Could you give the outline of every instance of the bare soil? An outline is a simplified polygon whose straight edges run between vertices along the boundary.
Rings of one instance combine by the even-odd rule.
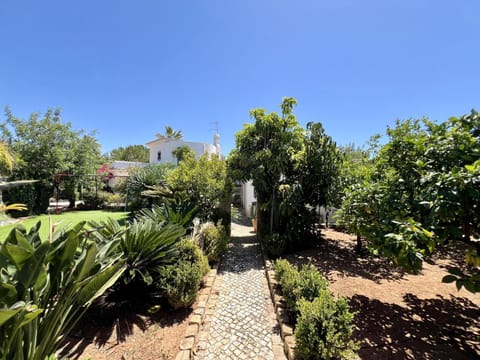
[[[360,359],[480,359],[480,294],[473,294],[464,289],[457,291],[455,284],[445,284],[440,282],[450,266],[463,266],[463,250],[457,247],[438,252],[435,257],[424,262],[423,271],[418,275],[411,275],[394,268],[384,259],[365,254],[360,256],[355,251],[356,238],[350,235],[330,229],[323,229],[322,239],[312,248],[287,256],[288,260],[298,264],[313,263],[329,281],[332,292],[348,298],[351,308],[357,312],[355,337],[361,342]]]
[[[188,323],[188,319],[195,306],[187,309],[173,310],[166,305],[154,314],[149,314],[147,309],[133,311],[115,315],[107,313],[95,308],[89,311],[64,342],[60,355],[69,359],[96,360],[166,360],[174,359],[179,349],[180,342],[183,338]]]

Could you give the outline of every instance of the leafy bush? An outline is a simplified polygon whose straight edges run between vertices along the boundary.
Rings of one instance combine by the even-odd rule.
[[[288,261],[282,259],[276,261],[275,264],[276,277],[279,282],[285,302],[287,310],[294,321],[298,313],[298,304],[301,299],[312,301],[323,291],[328,290],[328,283],[313,265],[303,265],[299,272],[296,266],[291,265]]]
[[[328,283],[313,265],[303,265],[300,271],[286,260],[281,259],[274,262],[275,276],[280,285],[285,302],[286,308],[290,315],[296,322],[295,334],[296,340],[295,354],[301,359],[309,360],[320,359],[345,358],[353,357],[358,348],[357,343],[351,340],[354,327],[353,323],[354,313],[349,312],[349,306],[344,298],[336,300],[328,288]]]
[[[137,219],[150,219],[156,222],[169,222],[180,225],[188,229],[193,227],[193,220],[195,216],[198,212],[198,207],[195,206],[189,203],[184,203],[176,204],[172,202],[170,203],[163,203],[162,206],[154,204],[150,210],[146,208],[141,210],[137,216]]]
[[[171,164],[154,164],[140,168],[135,168],[130,170],[128,178],[125,185],[125,189],[128,196],[127,200],[128,202],[128,208],[131,210],[138,210],[151,204],[153,200],[142,195],[143,192],[153,186],[164,185],[167,176],[175,167]]]
[[[228,238],[226,234],[225,228],[219,223],[216,225],[210,222],[206,222],[202,227],[200,232],[201,236],[201,242],[203,246],[203,250],[209,261],[216,261],[226,252],[228,243]]]
[[[300,275],[296,266],[291,265],[287,260],[280,259],[275,262],[275,266],[276,278],[280,285],[282,294],[284,299],[286,308],[288,312],[294,321],[294,316],[292,317],[296,312],[297,295],[300,282]]]
[[[120,194],[109,193],[109,194],[106,198],[106,203],[109,204],[117,204],[124,203],[125,201],[125,196]]]
[[[12,230],[7,238],[0,246],[0,359],[15,359],[42,360],[55,352],[58,347],[61,336],[67,334],[93,301],[115,283],[125,269],[123,261],[116,259],[101,261],[101,250],[96,244],[86,241],[84,227],[85,223],[80,223],[66,231],[62,230],[51,233],[49,239],[40,239],[40,221],[28,232],[21,224]]]
[[[273,233],[272,235],[266,235],[262,237],[262,242],[263,248],[267,256],[273,258],[277,258],[285,253],[286,246],[287,244],[286,237],[282,235],[277,233]]]
[[[92,223],[93,227],[98,229],[95,235],[100,243],[105,245],[108,257],[119,257],[125,260],[127,265],[127,269],[122,278],[124,284],[127,284],[135,279],[139,279],[147,285],[151,285],[159,276],[159,270],[162,266],[173,263],[178,260],[178,251],[175,244],[185,233],[185,229],[179,225],[162,222],[158,223],[150,219],[134,220],[130,225],[125,228],[120,225],[119,222],[113,219],[109,219],[107,223]]]
[[[83,205],[79,206],[79,208],[84,209],[99,209],[103,208],[108,201],[109,198],[112,194],[108,192],[98,190],[100,191],[92,192],[87,192],[82,195]]]
[[[161,275],[156,286],[164,291],[168,301],[171,306],[176,309],[190,306],[196,299],[199,288],[202,280],[209,270],[208,260],[196,243],[189,239],[184,239],[177,244],[179,255],[179,262],[162,268]]]
[[[222,208],[218,207],[213,209],[211,217],[212,221],[216,224],[220,224],[224,227],[226,235],[230,237],[231,231],[231,220],[232,216],[230,203],[228,207],[229,208]]]
[[[355,353],[358,349],[358,344],[352,338],[354,327],[353,321],[355,313],[350,312],[348,304],[346,300],[342,298],[336,300],[328,290],[322,290],[313,301],[308,301],[301,298],[298,304],[299,312],[295,332],[296,343],[295,354],[301,359],[307,360],[326,359],[345,359],[354,358]]]

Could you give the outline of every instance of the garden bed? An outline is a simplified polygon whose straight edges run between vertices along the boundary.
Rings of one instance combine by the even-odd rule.
[[[440,281],[447,273],[447,267],[462,264],[463,260],[461,249],[455,249],[424,263],[424,269],[420,275],[411,275],[391,267],[385,260],[368,256],[358,256],[354,250],[356,242],[355,237],[333,230],[321,230],[324,239],[312,248],[285,257],[294,264],[313,263],[329,281],[331,290],[337,295],[347,297],[352,310],[358,312],[355,319],[357,330],[354,337],[362,343],[359,353],[361,359],[467,359],[480,358],[480,294],[473,294],[463,289],[458,292],[454,284],[445,284]]]
[[[66,340],[63,350],[62,355],[68,355],[70,359],[115,360],[125,359],[160,360],[174,359],[179,349],[179,345],[187,328],[189,318],[194,308],[175,310],[164,308],[152,316],[145,311],[140,313],[136,312],[126,313],[120,318],[111,318],[96,316],[94,312],[87,315]]]

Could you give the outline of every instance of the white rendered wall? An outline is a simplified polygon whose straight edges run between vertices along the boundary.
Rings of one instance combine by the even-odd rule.
[[[241,198],[243,210],[245,215],[248,216],[252,216],[251,212],[252,202],[256,202],[256,198],[254,194],[254,188],[251,180],[245,183],[242,183],[241,188]]]
[[[205,153],[217,155],[217,149],[214,145],[205,143],[193,142],[187,142],[180,140],[167,140],[157,143],[149,144],[150,148],[150,163],[153,164],[167,164],[165,163],[177,164],[177,158],[171,153],[176,149],[183,146],[187,146],[195,152],[195,156],[197,159]],[[158,154],[159,150],[161,153],[161,160],[158,160]]]

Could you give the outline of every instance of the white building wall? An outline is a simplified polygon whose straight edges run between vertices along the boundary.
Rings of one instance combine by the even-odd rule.
[[[171,153],[176,149],[183,146],[187,146],[195,152],[195,156],[197,159],[204,154],[208,153],[209,154],[217,155],[217,149],[214,145],[205,143],[195,142],[188,142],[180,140],[174,140],[164,139],[157,142],[151,142],[147,144],[150,148],[150,164],[165,164],[169,163],[173,164],[177,164],[177,158]],[[158,155],[159,151],[161,154],[161,158],[162,159],[158,160]]]
[[[251,217],[252,215],[251,211],[252,207],[252,203],[257,201],[254,192],[254,188],[251,180],[241,185],[241,198],[244,215]]]

